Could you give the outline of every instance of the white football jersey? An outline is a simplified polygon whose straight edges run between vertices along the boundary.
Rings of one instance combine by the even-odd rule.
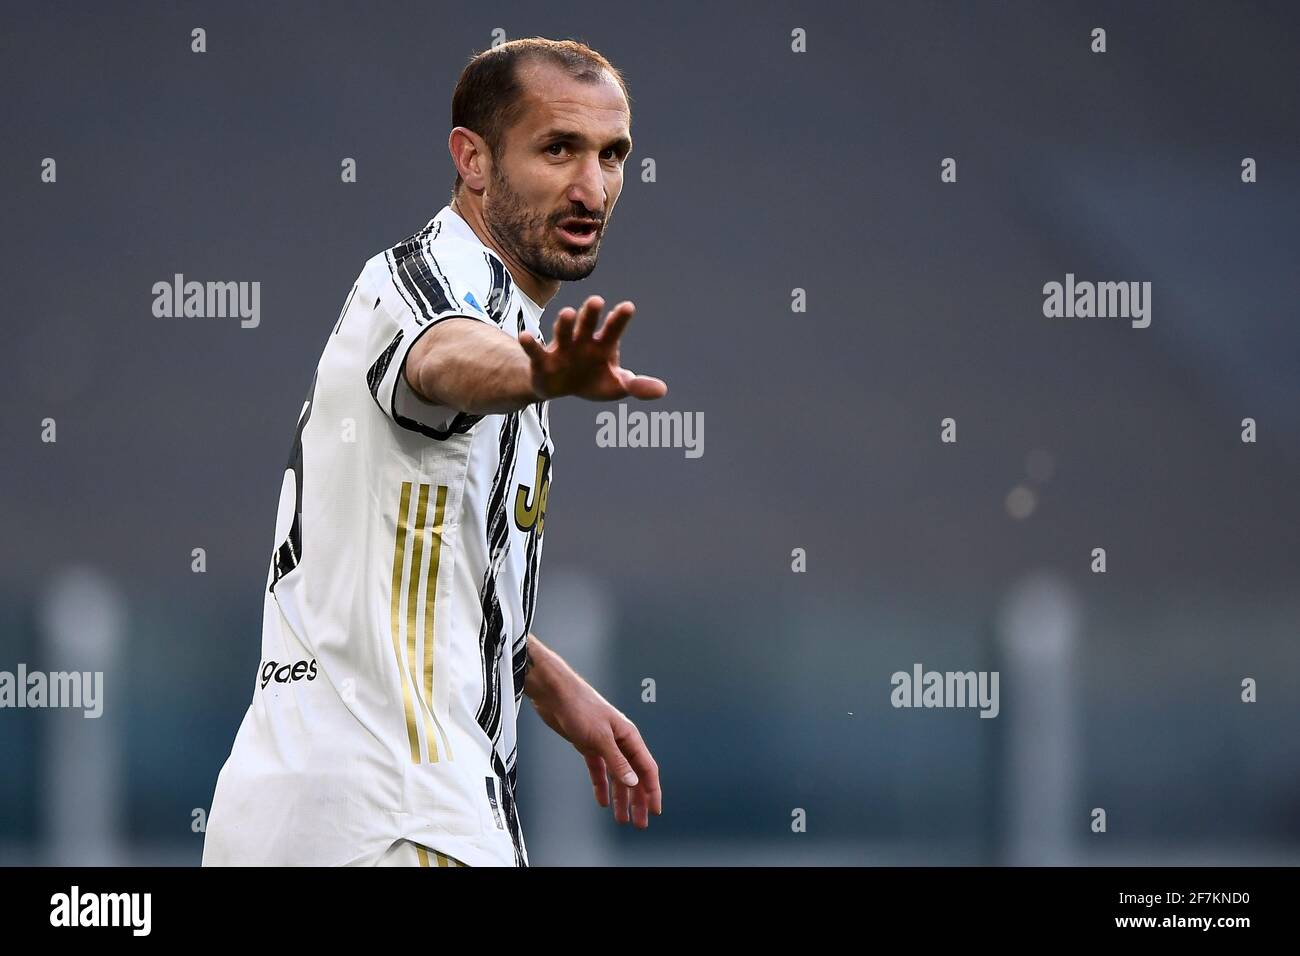
[[[418,233],[366,262],[329,336],[301,413],[282,487],[264,605],[262,655],[252,700],[219,778],[206,829],[203,864],[335,865],[376,863],[400,839],[475,865],[528,865],[515,799],[516,731],[530,628],[536,603],[553,450],[545,401],[511,414],[471,415],[423,401],[402,375],[406,356],[419,335],[441,320],[459,315],[497,326],[514,339],[525,328],[542,342],[541,308],[518,289],[502,260],[482,244],[467,222],[448,205]]]

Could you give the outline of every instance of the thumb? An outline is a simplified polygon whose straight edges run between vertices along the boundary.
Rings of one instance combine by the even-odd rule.
[[[662,398],[668,391],[666,383],[662,380],[651,376],[643,376],[624,368],[620,368],[616,373],[622,387],[631,397],[646,400]]]
[[[614,738],[610,737],[603,747],[601,752],[610,775],[627,787],[636,787],[638,779],[630,764],[618,746]]]

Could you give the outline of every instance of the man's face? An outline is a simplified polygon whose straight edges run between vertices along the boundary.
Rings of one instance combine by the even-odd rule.
[[[616,82],[608,77],[600,83],[582,83],[551,64],[525,64],[520,67],[520,82],[524,89],[522,117],[505,133],[482,203],[484,221],[498,243],[531,272],[543,278],[568,281],[583,279],[594,270],[603,233],[623,185],[623,164],[631,147],[628,106]]]

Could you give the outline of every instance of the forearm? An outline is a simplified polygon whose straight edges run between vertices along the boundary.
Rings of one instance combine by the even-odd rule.
[[[518,341],[496,328],[473,319],[451,318],[441,322],[421,335],[408,357],[405,371],[411,388],[426,400],[471,414],[484,415],[517,411],[540,399],[533,387],[530,360]]]
[[[552,695],[576,675],[558,654],[543,645],[531,632],[528,638],[529,665],[526,672],[523,691],[535,703]]]

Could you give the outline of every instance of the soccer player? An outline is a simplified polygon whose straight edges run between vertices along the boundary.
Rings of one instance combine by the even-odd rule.
[[[634,724],[529,632],[537,598],[545,516],[554,469],[547,401],[566,395],[599,401],[660,398],[668,391],[663,380],[633,373],[620,365],[620,340],[635,310],[626,300],[607,312],[599,296],[558,312],[547,344],[540,317],[562,283],[590,275],[621,188],[630,139],[630,111],[623,79],[602,55],[579,43],[535,38],[507,42],[470,60],[454,90],[449,148],[458,173],[451,201],[422,230],[366,262],[330,332],[299,419],[281,491],[264,607],[262,657],[250,706],[217,783],[206,831],[204,865],[528,865],[516,799],[516,714],[526,694],[545,723],[583,754],[598,803],[640,829],[663,810],[657,766]]]

